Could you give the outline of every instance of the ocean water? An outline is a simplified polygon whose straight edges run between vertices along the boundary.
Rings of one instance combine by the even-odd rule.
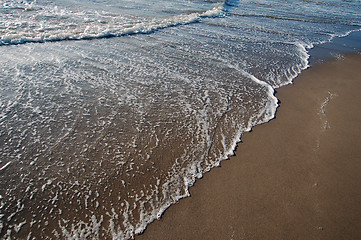
[[[129,239],[144,231],[148,224],[161,216],[170,205],[189,195],[188,189],[195,181],[232,154],[242,134],[254,126],[268,121],[275,116],[277,105],[273,90],[290,83],[301,71],[309,66],[309,50],[316,45],[328,44],[331,40],[361,31],[361,0],[229,0],[47,0],[0,0],[0,239]]]

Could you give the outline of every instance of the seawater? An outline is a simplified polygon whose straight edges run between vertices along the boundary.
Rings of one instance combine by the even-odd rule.
[[[330,0],[326,1],[276,0],[223,1],[219,0],[109,0],[35,0],[31,1],[1,0],[0,6],[0,239],[60,238],[71,239],[129,239],[144,231],[147,225],[162,214],[170,205],[189,195],[188,189],[195,181],[232,154],[242,134],[254,126],[268,121],[274,117],[277,105],[273,90],[289,83],[303,70],[308,67],[309,49],[316,45],[327,43],[337,37],[361,30],[361,1]]]

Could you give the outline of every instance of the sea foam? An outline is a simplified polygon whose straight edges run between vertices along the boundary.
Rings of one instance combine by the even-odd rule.
[[[0,48],[0,135],[0,238],[8,239],[24,236],[40,238],[95,239],[129,239],[142,232],[150,222],[160,218],[167,208],[181,199],[190,195],[189,188],[206,173],[232,155],[243,133],[251,130],[253,126],[266,122],[273,118],[278,107],[274,89],[290,83],[304,69],[308,67],[309,49],[318,44],[330,41],[333,37],[359,30],[357,6],[353,1],[321,5],[317,2],[305,1],[294,8],[292,4],[276,0],[266,1],[271,4],[258,4],[253,1],[154,1],[160,4],[152,8],[153,1],[123,1],[120,7],[121,13],[117,14],[105,3],[90,1],[95,7],[77,2],[60,1],[41,5],[43,1],[25,1],[5,0],[1,2],[0,29],[2,41]],[[181,12],[171,4],[186,6]],[[88,39],[95,41],[65,41]],[[348,8],[340,13],[339,8]],[[196,4],[195,8],[186,4]]]
[[[117,15],[106,12],[76,12],[56,7],[47,6],[37,7],[35,1],[30,3],[26,2],[20,2],[15,5],[13,1],[5,1],[2,5],[2,9],[18,9],[22,12],[32,11],[27,18],[18,17],[3,15],[0,19],[0,45],[14,45],[28,43],[38,43],[71,40],[88,40],[102,38],[118,37],[126,35],[150,33],[162,29],[201,21],[202,18],[224,16],[224,6],[220,5],[203,12],[197,12],[166,17],[142,18],[131,18],[128,16]]]

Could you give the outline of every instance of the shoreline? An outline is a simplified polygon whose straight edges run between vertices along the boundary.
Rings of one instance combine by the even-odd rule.
[[[361,142],[361,114],[358,110],[361,100],[357,90],[361,87],[360,71],[361,67],[361,55],[348,55],[341,59],[315,65],[304,71],[295,79],[293,84],[277,89],[276,97],[281,101],[275,119],[265,124],[255,126],[251,133],[244,133],[235,153],[229,160],[221,162],[221,167],[213,169],[199,180],[190,189],[191,196],[170,207],[163,215],[161,219],[150,224],[142,235],[136,236],[137,239],[270,239],[315,239],[355,239],[361,237],[361,216],[359,212],[361,195],[357,190],[361,188],[361,149],[357,143]]]

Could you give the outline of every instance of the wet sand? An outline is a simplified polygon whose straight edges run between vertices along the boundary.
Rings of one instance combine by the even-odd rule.
[[[315,66],[305,71],[296,79],[294,84],[278,89],[276,95],[280,102],[276,118],[268,123],[254,127],[252,132],[244,134],[235,154],[231,159],[223,162],[220,168],[213,169],[200,180],[190,189],[191,197],[182,200],[168,209],[160,220],[150,224],[144,234],[135,239],[309,239],[361,239],[361,63],[361,55],[350,55],[342,59]]]

